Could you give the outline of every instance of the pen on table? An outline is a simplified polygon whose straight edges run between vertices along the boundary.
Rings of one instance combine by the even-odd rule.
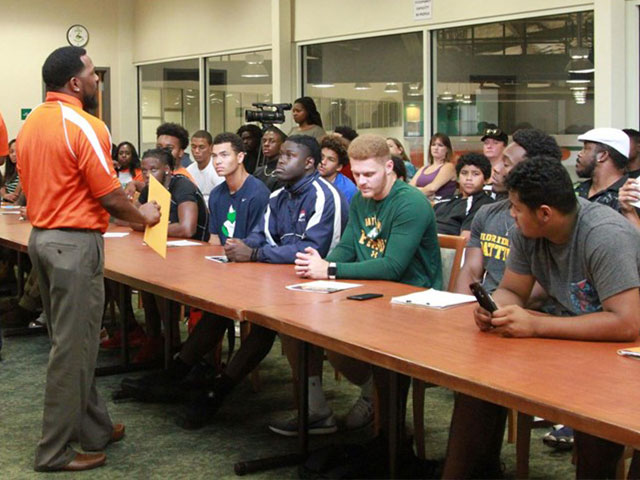
[[[407,303],[411,303],[409,304],[413,303],[412,300],[408,299],[404,301]],[[430,302],[425,302],[422,304],[429,306],[430,306]]]

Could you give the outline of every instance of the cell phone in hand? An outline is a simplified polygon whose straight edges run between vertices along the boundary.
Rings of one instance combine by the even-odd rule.
[[[477,282],[475,282],[468,285],[472,293],[476,298],[481,307],[491,313],[497,310],[498,308],[491,296],[481,284]]]
[[[378,298],[383,296],[383,294],[371,293],[367,293],[363,294],[359,294],[350,296],[348,296],[347,299],[360,301],[372,299],[374,298]]]

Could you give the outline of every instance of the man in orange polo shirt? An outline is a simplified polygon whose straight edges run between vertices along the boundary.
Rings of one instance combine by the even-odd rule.
[[[69,444],[77,440],[84,451],[99,451],[124,436],[124,424],[112,424],[105,404],[97,393],[94,374],[99,342],[99,333],[104,301],[103,270],[104,251],[102,234],[107,228],[110,214],[123,220],[150,225],[157,223],[160,217],[158,204],[148,203],[137,210],[125,196],[111,162],[111,138],[105,123],[82,110],[95,108],[98,79],[91,60],[82,48],[62,47],[50,54],[43,65],[42,73],[47,89],[46,101],[31,112],[17,139],[18,170],[27,200],[29,218],[34,226],[29,242],[29,254],[37,274],[52,346],[47,370],[42,435],[36,451],[35,466],[36,471],[85,470],[105,464],[105,453],[79,454]]]
[[[5,123],[0,112],[0,165],[4,164],[5,158],[9,154],[8,139],[8,135]],[[0,351],[2,348],[2,332],[0,327]]]

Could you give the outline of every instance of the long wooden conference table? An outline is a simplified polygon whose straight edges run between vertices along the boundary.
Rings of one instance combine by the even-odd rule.
[[[363,287],[332,294],[325,294],[289,291],[284,286],[299,282],[290,265],[244,264],[222,264],[206,260],[204,255],[221,254],[221,247],[207,246],[169,248],[164,260],[143,244],[141,234],[133,232],[126,237],[105,239],[105,277],[194,307],[236,319],[252,322],[316,345],[407,375],[499,404],[532,415],[537,415],[556,423],[568,424],[579,430],[623,444],[640,448],[640,361],[619,356],[616,349],[640,344],[603,343],[539,339],[509,339],[478,331],[471,317],[472,305],[440,310],[391,304],[390,297],[417,291],[415,287],[384,281],[357,281]],[[31,226],[14,215],[0,215],[0,244],[24,252]],[[365,292],[383,293],[384,297],[363,302],[347,301],[347,295]],[[303,408],[300,428],[304,427],[305,413]]]

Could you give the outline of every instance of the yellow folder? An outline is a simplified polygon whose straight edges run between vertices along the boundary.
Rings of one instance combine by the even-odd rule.
[[[167,189],[150,174],[149,181],[149,185],[148,202],[156,201],[160,207],[160,220],[155,226],[146,226],[144,236],[144,242],[165,259],[166,257],[169,217],[171,196]]]

